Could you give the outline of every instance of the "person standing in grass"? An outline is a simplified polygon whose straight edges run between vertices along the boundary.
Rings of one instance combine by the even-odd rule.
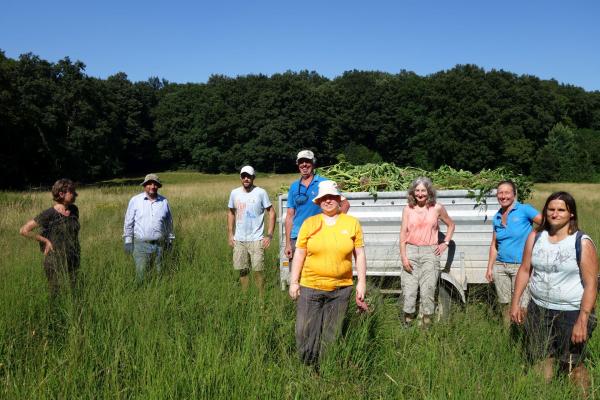
[[[78,270],[80,265],[80,245],[78,237],[80,228],[78,207],[74,204],[77,197],[75,185],[70,179],[60,179],[55,182],[51,191],[55,204],[24,224],[20,229],[20,234],[26,237],[34,239],[40,243],[40,249],[44,255],[43,266],[48,282],[50,292],[53,298],[58,294],[61,285],[61,277],[66,276],[69,280],[72,290],[76,288]],[[37,227],[41,227],[41,233],[37,234],[33,232]]]
[[[313,202],[319,206],[322,212],[305,220],[300,229],[293,259],[289,292],[291,299],[297,300],[296,337],[297,349],[302,361],[309,365],[317,365],[324,349],[339,336],[353,286],[352,256],[354,253],[358,278],[355,301],[359,309],[366,310],[365,296],[366,292],[366,259],[361,225],[357,219],[341,212],[342,197],[334,181],[321,181],[318,186],[318,193]]]
[[[575,199],[567,192],[555,192],[549,196],[543,208],[541,224],[535,232],[531,232],[527,238],[522,263],[517,274],[514,294],[511,305],[511,319],[518,324],[525,324],[527,334],[529,354],[546,380],[550,381],[554,375],[554,367],[558,363],[561,370],[568,372],[571,380],[587,394],[590,386],[590,377],[584,363],[586,352],[586,345],[591,336],[596,324],[595,309],[598,285],[598,265],[596,249],[590,237],[579,231]],[[521,307],[520,301],[528,283],[531,296],[526,315]]]
[[[498,300],[502,309],[503,320],[506,327],[510,325],[510,305],[511,297],[514,292],[516,274],[522,261],[523,251],[527,237],[532,230],[532,223],[541,224],[542,215],[533,207],[527,204],[522,204],[516,200],[517,192],[516,185],[511,181],[501,181],[497,186],[497,199],[501,207],[493,218],[493,233],[489,253],[486,275],[487,282],[494,282]],[[529,294],[526,289],[522,297],[522,307],[526,309],[529,302]]]
[[[318,184],[326,179],[314,173],[316,159],[314,153],[310,150],[302,150],[297,155],[296,164],[301,175],[300,178],[292,183],[288,192],[287,203],[287,208],[285,222],[285,254],[287,258],[292,259],[295,250],[295,246],[300,228],[304,221],[308,218],[321,212],[319,206],[313,202],[318,192]],[[350,206],[347,200],[343,199],[341,205],[341,209],[343,213],[347,212]]]
[[[252,267],[255,282],[262,296],[264,289],[264,252],[270,245],[272,240],[276,217],[274,209],[265,190],[254,185],[255,171],[252,166],[244,166],[240,172],[241,186],[231,191],[228,204],[228,236],[229,244],[233,249],[233,268],[239,271],[242,290],[247,290],[249,283],[249,272]],[[268,214],[268,233],[264,237],[264,222],[265,210]]]
[[[425,177],[420,177],[412,182],[408,192],[408,204],[403,210],[400,234],[400,252],[403,268],[401,272],[401,281],[403,296],[403,324],[409,326],[416,317],[416,305],[417,295],[420,294],[420,312],[423,326],[427,328],[432,324],[435,307],[435,292],[437,287],[440,271],[440,257],[448,248],[455,228],[455,224],[448,214],[444,206],[436,202],[436,192],[430,179]],[[439,220],[446,224],[447,230],[444,240],[439,239]]]
[[[159,177],[155,174],[147,174],[141,185],[144,191],[130,199],[125,216],[123,237],[125,253],[133,255],[136,268],[136,282],[142,283],[146,269],[153,264],[157,272],[160,272],[162,259],[164,251],[170,249],[175,238],[171,211],[167,199],[158,193],[158,189],[162,187]]]

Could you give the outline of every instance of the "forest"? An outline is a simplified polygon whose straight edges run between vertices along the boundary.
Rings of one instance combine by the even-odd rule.
[[[232,173],[245,164],[251,164],[260,172],[293,172],[296,152],[303,147],[314,150],[321,166],[336,163],[340,154],[354,164],[383,161],[432,170],[444,165],[475,172],[489,168],[505,167],[541,182],[600,182],[600,91],[589,92],[580,87],[501,70],[486,70],[475,65],[461,65],[426,76],[403,70],[396,73],[353,70],[331,79],[312,71],[289,71],[272,75],[212,76],[204,83],[175,83],[156,77],[133,83],[123,71],[103,79],[87,75],[85,63],[66,57],[54,63],[29,53],[12,60],[0,50],[0,133],[4,144],[0,149],[0,167],[4,172],[2,189],[40,187],[61,177],[89,182],[156,171],[187,169],[210,173]]]

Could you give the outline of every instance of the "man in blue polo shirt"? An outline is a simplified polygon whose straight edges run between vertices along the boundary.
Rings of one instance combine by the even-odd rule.
[[[295,245],[299,230],[303,222],[309,217],[317,214],[321,212],[320,207],[312,201],[317,195],[319,182],[327,180],[314,172],[316,161],[314,154],[311,150],[302,150],[297,155],[296,163],[298,167],[301,177],[292,183],[288,192],[287,205],[287,210],[285,222],[285,256],[291,259],[295,250]],[[345,213],[350,207],[347,200],[343,200],[341,204],[341,211]]]
[[[501,208],[493,217],[493,235],[490,247],[486,277],[487,281],[495,283],[498,300],[502,308],[503,318],[506,325],[510,325],[510,303],[514,289],[516,274],[521,263],[526,240],[532,229],[532,223],[540,224],[542,219],[540,213],[531,205],[519,203],[516,199],[516,185],[511,181],[503,181],[498,184],[496,195]],[[522,296],[522,307],[526,307],[529,300],[528,292]]]

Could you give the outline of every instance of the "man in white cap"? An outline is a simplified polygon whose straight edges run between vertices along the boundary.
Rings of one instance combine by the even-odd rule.
[[[146,268],[153,263],[157,271],[160,272],[162,256],[165,249],[170,248],[174,239],[172,215],[167,199],[163,196],[158,194],[158,189],[163,186],[156,174],[148,174],[140,185],[144,188],[143,192],[131,198],[125,215],[124,230],[123,234],[126,253],[133,254],[136,267],[136,281],[141,284]]]
[[[298,167],[301,177],[292,183],[288,192],[287,205],[287,210],[285,222],[285,255],[290,259],[292,258],[295,250],[295,245],[301,225],[307,218],[320,213],[322,209],[312,201],[317,196],[319,183],[328,179],[320,176],[314,172],[316,161],[314,154],[311,150],[302,150],[297,155],[296,163]],[[350,206],[347,200],[343,199],[340,206],[342,212],[346,213]]]
[[[233,249],[233,261],[234,269],[240,272],[240,283],[243,291],[248,290],[250,268],[252,269],[255,283],[262,295],[264,290],[264,250],[269,247],[272,240],[276,217],[274,209],[265,190],[254,185],[255,171],[252,166],[244,166],[240,172],[241,186],[233,190],[230,195],[228,207],[228,236],[229,244]],[[264,221],[265,211],[267,211],[269,220],[268,227],[268,233],[264,237]]]

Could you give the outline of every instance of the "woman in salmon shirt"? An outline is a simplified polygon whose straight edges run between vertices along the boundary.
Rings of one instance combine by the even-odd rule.
[[[400,252],[402,260],[403,269],[401,273],[401,280],[403,296],[403,321],[404,325],[410,325],[416,317],[416,301],[418,292],[420,291],[420,311],[423,327],[429,327],[432,322],[432,317],[435,310],[434,298],[440,271],[440,255],[447,250],[455,228],[455,224],[449,216],[444,206],[436,202],[436,192],[430,179],[425,177],[418,177],[411,185],[408,194],[408,204],[403,210],[400,237]],[[447,225],[447,231],[443,241],[439,241],[439,219]]]

